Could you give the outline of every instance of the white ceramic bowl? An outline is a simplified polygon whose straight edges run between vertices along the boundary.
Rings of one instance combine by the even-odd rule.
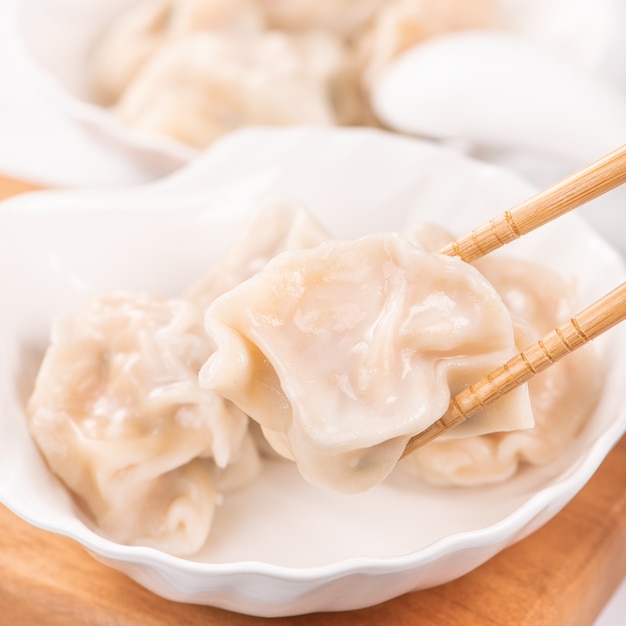
[[[437,37],[413,48],[391,66],[371,98],[377,113],[391,129],[425,136],[460,140],[484,147],[510,150],[536,148],[561,156],[590,159],[613,147],[611,140],[623,128],[622,95],[598,85],[594,74],[606,75],[613,81],[625,80],[622,66],[613,60],[623,58],[623,39],[621,33],[626,14],[619,0],[497,0],[504,28],[459,36]],[[139,132],[124,125],[96,101],[90,88],[90,58],[95,44],[108,25],[140,0],[7,0],[15,3],[17,36],[11,54],[24,60],[27,71],[45,90],[47,100],[67,116],[97,133],[100,137],[160,175],[168,167],[184,164],[198,154],[196,149],[164,136]],[[594,124],[579,123],[589,114],[595,119]]]
[[[3,13],[7,24],[2,25],[6,51],[21,68],[27,82],[32,82],[41,88],[45,104],[58,110],[67,119],[85,129],[101,143],[100,151],[117,156],[118,160],[129,160],[137,162],[146,180],[151,171],[156,178],[173,171],[196,156],[198,150],[166,136],[139,132],[120,123],[108,110],[95,101],[90,89],[89,62],[94,45],[105,28],[120,13],[138,1],[130,0],[6,0],[13,5]],[[99,151],[96,144],[90,150]]]
[[[156,593],[178,601],[207,604],[254,615],[271,616],[352,609],[372,605],[409,591],[440,584],[465,574],[551,519],[588,480],[626,428],[626,352],[626,327],[617,327],[596,342],[609,372],[601,403],[581,435],[562,457],[549,465],[524,469],[505,484],[473,489],[441,489],[417,484],[411,489],[392,480],[362,495],[346,496],[308,485],[288,462],[267,462],[259,480],[226,499],[216,516],[214,530],[205,547],[192,559],[177,558],[150,548],[121,546],[98,535],[80,514],[63,486],[48,471],[27,432],[24,409],[55,316],[79,306],[90,293],[119,288],[148,290],[174,296],[207,269],[263,198],[281,196],[301,199],[337,237],[355,236],[378,230],[400,228],[408,221],[434,219],[461,234],[530,194],[530,186],[508,171],[474,162],[453,151],[375,131],[299,129],[251,129],[230,135],[173,178],[130,191],[41,192],[18,197],[0,205],[0,293],[4,294],[0,328],[0,500],[31,524],[76,539],[99,559],[125,573]],[[623,282],[626,272],[622,258],[582,221],[571,214],[507,247],[506,253],[536,258],[576,279],[585,303]]]
[[[447,139],[479,153],[484,160],[508,165],[542,186],[614,147],[626,125],[626,75],[620,62],[626,48],[621,34],[626,18],[626,5],[618,0],[497,0],[503,15],[504,29],[488,33],[461,33],[436,38],[415,47],[393,63],[374,90],[371,103],[382,121],[394,131]],[[86,187],[140,183],[167,175],[199,154],[195,149],[167,137],[138,132],[122,124],[90,94],[88,61],[92,48],[108,23],[138,0],[4,0],[0,4],[0,56],[11,60],[0,65],[0,78],[11,83],[12,92],[4,129],[0,126],[5,142],[0,147],[0,165],[15,175],[52,184]],[[593,221],[613,242],[620,213],[614,213],[606,224]],[[59,159],[55,144],[64,143],[63,158]],[[30,132],[39,126],[44,132]],[[591,118],[595,123],[580,123]]]

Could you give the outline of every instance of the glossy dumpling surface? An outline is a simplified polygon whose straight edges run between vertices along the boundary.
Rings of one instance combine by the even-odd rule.
[[[530,380],[529,389],[535,424],[533,428],[517,431],[446,440],[436,440],[416,450],[399,464],[399,471],[438,485],[479,485],[503,481],[515,474],[523,463],[544,464],[552,461],[570,445],[583,427],[595,407],[601,392],[604,376],[592,344],[577,350]],[[520,351],[571,317],[576,311],[572,285],[546,268],[525,261],[503,258],[496,260],[486,258],[476,263],[496,287],[514,316],[526,328],[527,344],[520,346]]]
[[[120,292],[92,299],[81,312],[57,321],[28,406],[30,431],[52,471],[68,486],[104,533],[119,542],[153,546],[175,554],[191,554],[204,543],[210,528],[222,473],[234,469],[240,481],[248,480],[259,469],[252,450],[241,456],[247,439],[247,417],[231,403],[198,387],[197,372],[211,351],[211,343],[202,331],[200,308],[183,300],[167,300],[151,295]]]
[[[224,257],[210,267],[204,276],[193,284],[186,292],[185,297],[204,310],[214,299],[246,280],[265,267],[269,261],[283,251],[290,250],[311,248],[331,238],[328,232],[313,217],[310,212],[296,203],[282,200],[274,200],[263,205],[230,247]]]
[[[204,326],[218,347],[201,371],[200,384],[225,396],[261,425],[269,442],[280,453],[295,460],[303,476],[311,482],[350,492],[362,491],[382,481],[396,463],[409,439],[445,413],[451,394],[480,377],[516,353],[512,320],[507,308],[489,282],[473,267],[451,257],[428,253],[395,233],[368,236],[354,241],[329,241],[309,250],[282,253],[249,280],[217,299],[208,309]],[[533,423],[526,391],[522,388],[507,397],[500,421],[494,424],[489,415],[482,424],[480,416],[466,425],[482,432],[527,427]]]

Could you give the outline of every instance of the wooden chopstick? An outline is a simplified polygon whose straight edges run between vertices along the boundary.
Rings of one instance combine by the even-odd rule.
[[[403,457],[467,419],[486,405],[523,383],[561,358],[626,318],[626,282],[516,356],[452,398],[446,413],[430,426],[410,439],[403,453]],[[572,174],[440,249],[438,253],[461,257],[465,262],[471,262],[485,255],[626,182],[626,144]]]
[[[403,457],[465,420],[485,406],[516,387],[528,381],[532,376],[548,367],[569,353],[626,319],[626,281],[579,313],[569,321],[546,335],[534,344],[485,376],[472,386],[463,390],[452,399],[444,416],[420,433],[410,439],[403,453]]]
[[[461,257],[465,262],[470,262],[485,255],[531,231],[613,189],[626,182],[626,144],[612,152],[533,196],[441,249],[440,253]]]

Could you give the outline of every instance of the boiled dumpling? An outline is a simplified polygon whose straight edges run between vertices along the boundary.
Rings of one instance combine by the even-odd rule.
[[[160,0],[139,3],[113,21],[96,43],[90,63],[93,98],[110,109],[122,123],[143,132],[165,135],[202,149],[223,134],[246,125],[330,124],[380,126],[369,102],[368,91],[376,78],[399,53],[427,38],[451,30],[500,25],[497,0],[338,0]]]
[[[224,33],[236,36],[244,36],[262,31],[265,25],[261,12],[254,0],[143,0],[118,17],[105,31],[94,48],[91,60],[92,77],[91,81],[93,89],[100,101],[107,105],[115,102],[129,85],[146,61],[169,41],[179,39],[196,32],[207,31]]]
[[[230,402],[198,386],[198,371],[215,347],[203,330],[203,311],[213,300],[264,267],[270,259],[283,250],[315,246],[329,237],[322,227],[303,209],[291,202],[266,203],[225,255],[180,299],[168,300],[147,294],[115,293],[93,299],[81,312],[57,322],[29,404],[29,423],[34,438],[53,471],[87,506],[100,530],[119,542],[153,546],[178,555],[196,551],[206,538],[220,492],[227,492],[254,479],[259,469],[259,454],[247,417]]]
[[[187,291],[185,297],[203,309],[209,306],[214,299],[241,283],[265,267],[269,261],[280,253],[287,250],[310,248],[330,238],[326,230],[311,216],[310,212],[293,202],[273,201],[262,206],[257,215],[253,218],[222,259],[210,267],[208,272]]]
[[[379,0],[257,0],[265,13],[269,27],[281,30],[290,30],[301,31],[311,29],[322,29],[331,31],[345,38],[349,38],[371,18],[380,5],[386,3]]]
[[[526,430],[447,440],[436,440],[413,452],[400,462],[397,470],[437,485],[478,485],[502,481],[511,477],[522,463],[544,464],[553,460],[563,453],[583,427],[599,399],[603,377],[593,346],[589,345],[579,349],[529,381],[530,398],[536,426]],[[519,349],[523,349],[571,317],[575,310],[571,284],[546,268],[525,261],[503,258],[485,259],[475,263],[498,290],[514,316],[530,328],[532,335]]]
[[[366,29],[359,35],[358,46],[363,65],[363,80],[366,85],[371,85],[392,60],[411,47],[431,37],[447,32],[471,28],[482,28],[500,26],[498,0],[388,0],[383,3]]]
[[[202,330],[202,310],[186,300],[168,300],[152,295],[120,292],[92,299],[81,312],[57,321],[28,406],[29,428],[49,466],[88,509],[102,533],[119,542],[152,546],[179,555],[193,553],[207,540],[222,478],[231,486],[251,479],[258,470],[258,459],[248,443],[247,417],[229,401],[198,387],[198,369],[211,353],[212,345]]]
[[[409,438],[427,427],[446,411],[451,394],[470,384],[516,353],[512,319],[499,294],[475,268],[457,259],[426,252],[395,233],[373,235],[354,241],[327,241],[312,249],[283,252],[252,278],[217,299],[207,310],[205,325],[217,348],[200,372],[201,385],[227,398],[260,424],[269,442],[280,453],[295,460],[302,475],[311,482],[348,492],[362,491],[381,482],[397,462]],[[468,422],[478,433],[532,426],[533,422],[526,388],[521,388],[502,399],[502,414],[496,424],[490,415],[476,417]]]
[[[345,61],[345,50],[337,37],[319,32],[291,35],[275,32],[269,32],[246,38],[234,38],[206,32],[170,42],[159,49],[142,68],[113,109],[122,122],[141,131],[164,134],[198,147],[206,146],[223,134],[246,125],[334,124],[353,110],[353,98],[345,84],[356,84]]]

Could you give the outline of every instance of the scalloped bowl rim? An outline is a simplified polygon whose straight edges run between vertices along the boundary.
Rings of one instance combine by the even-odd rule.
[[[602,431],[576,460],[549,479],[553,482],[526,498],[517,509],[493,523],[477,529],[456,532],[437,539],[415,550],[392,556],[355,556],[320,565],[297,567],[254,560],[244,560],[228,563],[207,563],[172,556],[151,548],[121,545],[105,539],[91,530],[77,517],[70,521],[58,519],[49,522],[38,517],[33,510],[10,501],[6,487],[0,483],[0,501],[32,525],[76,540],[98,556],[124,564],[159,565],[190,574],[213,576],[239,574],[265,577],[280,581],[322,583],[353,574],[390,574],[411,570],[463,549],[492,547],[496,552],[536,529],[533,522],[541,525],[556,514],[585,484],[626,429],[626,405],[613,417],[609,427]],[[474,162],[452,150],[372,130],[291,128],[278,130],[248,129],[227,137],[185,169],[170,178],[130,190],[106,191],[46,191],[30,193],[5,201],[0,206],[0,222],[19,215],[53,214],[61,208],[68,212],[101,211],[110,203],[111,215],[128,210],[147,213],[158,212],[157,205],[168,214],[172,198],[180,197],[182,206],[176,209],[183,216],[196,212],[198,201],[238,195],[237,187],[227,181],[223,189],[215,188],[204,192],[194,189],[194,181],[202,184],[204,173],[231,159],[234,163],[245,147],[273,142],[285,151],[265,157],[268,164],[285,169],[289,153],[307,145],[314,155],[316,150],[332,153],[330,145],[344,145],[357,156],[364,145],[379,148],[381,154],[358,157],[364,159],[383,159],[385,154],[408,154],[412,151],[442,155],[443,162],[469,163],[485,172],[499,172],[501,168]],[[249,189],[243,184],[242,195],[259,196],[256,186],[265,184],[262,174],[258,180],[249,176],[253,186]],[[261,615],[296,614],[276,612],[274,608],[264,609],[239,607],[240,611]],[[621,256],[595,235],[597,239],[620,264],[622,275],[626,274]],[[568,223],[582,225],[584,221],[575,216],[567,216]],[[324,610],[325,603],[321,601],[313,610]],[[251,163],[249,172],[258,172],[257,164]],[[334,164],[330,162],[324,166],[330,170]],[[352,163],[350,169],[361,167]],[[219,601],[210,603],[220,607]]]

